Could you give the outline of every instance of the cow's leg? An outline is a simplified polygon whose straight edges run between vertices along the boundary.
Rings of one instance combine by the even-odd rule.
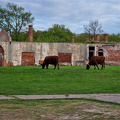
[[[96,69],[96,65],[94,65],[94,71]]]
[[[56,69],[56,65],[57,66],[59,70],[59,64],[54,64],[54,69]]]
[[[95,67],[96,65],[99,71],[99,69],[98,64],[99,63],[95,62]]]
[[[49,64],[46,64],[46,69],[48,69]]]
[[[104,70],[105,68],[105,61],[103,64]]]
[[[59,64],[57,65],[58,67],[59,70]]]
[[[98,67],[96,62],[94,65],[94,70],[96,70],[96,65]]]
[[[98,64],[96,64],[96,65],[99,71],[99,69]]]
[[[97,67],[99,71],[98,63],[95,64]]]
[[[101,69],[103,69],[104,68],[105,70],[105,63],[102,63],[102,65]]]
[[[103,69],[103,64],[101,64],[101,69]]]
[[[54,69],[56,69],[56,64],[54,64]]]
[[[104,70],[105,68],[105,61],[104,63]]]

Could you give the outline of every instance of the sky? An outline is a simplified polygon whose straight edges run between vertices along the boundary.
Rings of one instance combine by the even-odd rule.
[[[2,8],[6,8],[5,7],[8,2],[16,4],[20,7],[22,7],[25,9],[25,13],[26,12],[30,11],[35,19],[34,23],[33,21],[33,26],[35,30],[42,30],[42,31],[46,30],[51,27],[53,27],[54,24],[65,25],[65,28],[67,28],[71,30],[72,32],[77,34],[84,33],[84,25],[89,25],[89,22],[92,20],[98,20],[101,25],[102,23],[102,28],[104,31],[104,33],[108,33],[110,34],[114,33],[115,34],[120,33],[120,0],[0,0],[0,4]]]

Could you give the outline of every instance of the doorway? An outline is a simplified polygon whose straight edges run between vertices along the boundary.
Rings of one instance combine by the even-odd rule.
[[[89,61],[91,57],[94,56],[95,51],[95,47],[93,46],[89,46]]]

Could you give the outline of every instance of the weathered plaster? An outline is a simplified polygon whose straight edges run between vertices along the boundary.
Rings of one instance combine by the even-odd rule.
[[[95,55],[98,55],[98,50],[101,49],[103,50],[105,56],[107,61],[112,61],[112,59],[114,59],[113,63],[115,63],[117,60],[117,63],[120,63],[120,43],[116,44],[91,44],[73,43],[45,43],[27,42],[0,42],[0,44],[2,47],[4,51],[4,58],[7,64],[8,61],[13,63],[14,66],[21,65],[22,53],[23,52],[33,52],[35,57],[35,64],[38,65],[40,60],[43,61],[46,56],[57,55],[59,54],[57,53],[71,53],[72,55],[72,60],[71,64],[74,65],[83,65],[85,64],[85,60],[88,60],[89,52],[89,46],[94,46],[95,48]]]

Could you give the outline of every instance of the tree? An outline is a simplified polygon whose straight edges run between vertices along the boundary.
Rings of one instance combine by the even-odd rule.
[[[109,42],[120,42],[120,34],[119,33],[117,34],[112,34],[108,36]]]
[[[54,36],[56,36],[58,40],[58,42],[70,42],[70,38],[75,35],[67,28],[65,28],[65,25],[54,24],[53,27],[48,29],[48,32]]]
[[[91,20],[89,24],[90,25],[84,25],[85,32],[88,33],[89,37],[90,40],[90,36],[93,35],[95,39],[96,34],[102,34],[103,32],[102,28],[102,24],[99,24],[98,20],[93,21],[95,20]]]
[[[77,43],[84,43],[89,40],[88,39],[86,36],[88,36],[88,33],[83,33],[79,34],[76,34],[76,39],[75,39]]]
[[[74,36],[75,36],[75,34],[71,32],[68,28],[65,28],[65,25],[54,24],[53,27],[47,29],[49,30],[45,31],[38,31],[34,34],[38,36],[38,38],[34,41],[45,42],[70,42],[71,37]]]
[[[21,31],[24,30],[24,29],[27,25],[32,23],[34,19],[35,18],[30,16],[33,15],[29,12],[25,12],[24,9],[24,8],[18,6],[12,3],[7,3],[6,6],[6,8],[1,8],[0,6],[0,28],[4,28],[3,27],[7,29],[10,33],[10,34],[14,34],[14,38],[17,42],[18,41],[18,37],[19,37]]]

